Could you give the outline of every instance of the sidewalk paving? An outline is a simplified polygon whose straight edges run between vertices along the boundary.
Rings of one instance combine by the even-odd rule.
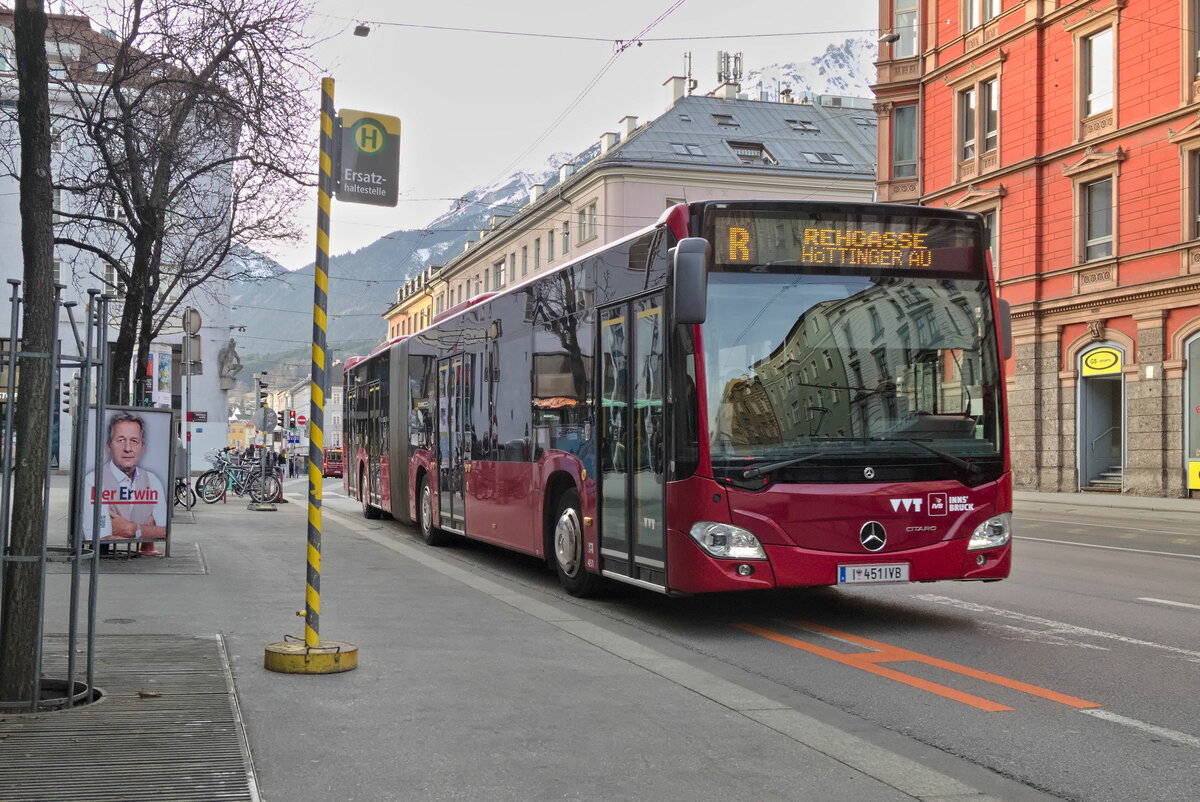
[[[173,529],[173,555],[203,554],[186,572],[170,572],[168,559],[139,558],[128,570],[100,577],[100,650],[109,636],[221,637],[229,660],[253,765],[251,786],[265,800],[337,798],[351,800],[674,800],[913,799],[1044,799],[1033,789],[825,705],[596,613],[595,607],[474,567],[452,549],[430,549],[416,539],[411,528],[325,508],[320,635],[359,646],[360,666],[352,673],[324,676],[277,675],[261,668],[265,645],[302,632],[307,508],[303,495],[273,512],[248,512],[244,503],[196,507],[194,524],[179,519]],[[117,776],[99,754],[96,763],[71,763],[60,769],[95,791]],[[47,632],[66,631],[66,575],[51,575]],[[0,755],[4,749],[5,721],[0,721]]]
[[[1073,507],[1101,510],[1106,509],[1145,510],[1173,513],[1200,513],[1200,499],[1170,498],[1139,496],[1120,493],[1093,492],[1059,493],[1025,491],[1014,491],[1014,505],[1019,513],[1021,507],[1025,505],[1063,505]]]

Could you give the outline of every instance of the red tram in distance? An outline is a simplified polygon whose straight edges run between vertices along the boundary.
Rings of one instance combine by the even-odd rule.
[[[655,225],[497,293],[482,295],[437,316],[429,327],[345,363],[345,485],[369,518],[385,512],[416,525],[431,546],[460,535],[545,558],[570,594],[589,596],[605,578],[672,594],[794,586],[1003,579],[1010,571],[1012,491],[1002,369],[1011,349],[1007,307],[997,298],[980,216],[951,210],[877,204],[731,201],[672,206]]]

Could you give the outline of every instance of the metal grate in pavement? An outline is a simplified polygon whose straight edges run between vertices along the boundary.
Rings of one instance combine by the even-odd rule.
[[[114,635],[96,637],[96,684],[105,697],[96,703],[60,712],[0,716],[0,799],[33,802],[72,800],[258,800],[257,789],[223,642],[219,638]],[[65,639],[50,637],[46,646],[46,676],[65,676]]]
[[[172,543],[172,557],[134,557],[119,551],[115,556],[101,556],[99,569],[101,574],[207,574],[207,568],[199,543]],[[70,563],[55,561],[47,563],[47,573],[70,574]],[[85,560],[80,569],[85,572],[90,571],[90,566]]]

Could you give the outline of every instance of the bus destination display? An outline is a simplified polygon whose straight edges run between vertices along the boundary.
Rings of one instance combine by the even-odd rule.
[[[923,220],[923,230],[917,231],[899,221],[878,222],[860,219],[854,221],[818,220],[802,218],[781,219],[776,216],[748,216],[744,214],[717,220],[714,241],[717,263],[732,266],[741,265],[796,264],[805,266],[843,268],[848,267],[926,270],[963,270],[967,265],[966,246],[973,245],[969,230],[957,221],[945,221],[944,225],[928,228],[929,220]]]

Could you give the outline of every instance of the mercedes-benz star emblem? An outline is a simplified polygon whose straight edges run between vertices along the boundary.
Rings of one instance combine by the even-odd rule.
[[[875,471],[873,467],[864,467],[864,477],[868,479],[873,479],[875,476]]]
[[[886,545],[886,531],[880,523],[873,521],[869,521],[863,525],[860,531],[860,542],[865,549],[872,552],[878,552]]]

